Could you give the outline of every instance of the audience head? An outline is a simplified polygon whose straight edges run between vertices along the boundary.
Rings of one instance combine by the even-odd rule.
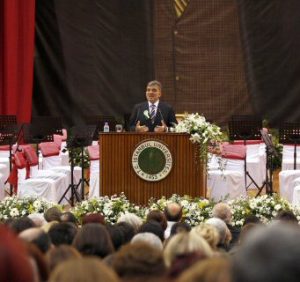
[[[62,213],[59,208],[54,206],[54,207],[49,208],[44,214],[44,217],[47,222],[50,222],[55,221],[60,222],[60,218],[62,214]]]
[[[192,228],[191,232],[196,234],[204,238],[213,250],[217,250],[217,246],[220,240],[219,234],[216,228],[212,225],[205,223],[200,223],[199,225],[193,228]]]
[[[191,230],[191,226],[186,222],[176,222],[176,223],[172,225],[170,233],[170,237],[171,236],[175,235],[181,232],[190,232]]]
[[[164,210],[165,218],[166,216],[167,221],[178,222],[181,220],[182,216],[182,207],[177,203],[173,202],[168,204],[167,205]]]
[[[161,251],[153,247],[148,244],[140,242],[136,242],[134,243],[125,245],[116,253],[112,265],[117,273],[123,280],[127,279],[129,281],[135,281],[136,277],[141,279],[138,281],[148,281],[148,279],[162,277],[165,273],[166,269]]]
[[[142,232],[144,233],[139,233],[134,236],[131,241],[131,243],[143,242],[150,245],[155,248],[156,248],[161,251],[163,250],[163,245],[161,239],[156,235],[152,233],[146,232]]]
[[[9,229],[4,226],[0,226],[0,281],[18,282],[19,281],[34,281],[33,268],[31,263],[28,257],[27,251],[22,241],[18,238]]]
[[[49,267],[50,271],[53,271],[56,266],[67,260],[72,259],[80,258],[81,256],[79,252],[73,247],[68,245],[60,245],[56,247],[51,249],[47,252],[46,257]]]
[[[239,244],[243,244],[244,242],[247,238],[251,232],[257,228],[262,228],[264,227],[255,223],[249,223],[245,225],[241,228],[241,230],[239,238]]]
[[[153,210],[149,212],[147,216],[146,221],[156,221],[162,225],[163,230],[166,230],[167,226],[167,221],[165,216],[164,213],[158,210]]]
[[[72,223],[76,225],[78,224],[77,218],[75,216],[72,212],[63,212],[60,218],[61,223],[62,222],[67,222]]]
[[[124,244],[130,242],[133,237],[135,234],[136,233],[134,227],[128,223],[126,222],[117,222],[119,223],[115,224],[120,229],[124,236]]]
[[[14,219],[8,223],[9,228],[17,234],[18,234],[27,229],[35,227],[35,225],[33,221],[30,218],[26,217],[22,217],[20,218]]]
[[[161,224],[156,221],[149,221],[147,222],[146,222],[139,228],[138,233],[149,232],[154,234],[159,237],[159,238],[163,243],[164,239],[164,231],[162,227],[161,228]]]
[[[100,224],[105,225],[105,219],[103,215],[99,213],[93,213],[91,214],[87,214],[83,216],[82,221],[82,225],[88,224],[91,223],[96,223]]]
[[[86,255],[94,255],[103,258],[113,252],[114,248],[110,237],[106,227],[101,224],[97,223],[90,223],[85,225],[80,229],[78,231],[73,241],[73,245],[81,254]]]
[[[71,245],[75,236],[77,232],[77,228],[73,223],[65,222],[63,223],[59,223],[52,226],[50,228],[48,232],[49,235],[53,244],[56,246],[63,244]]]
[[[288,210],[282,210],[278,212],[278,213],[274,219],[275,220],[277,220],[281,222],[296,224],[298,225],[298,221],[297,218],[293,212]]]
[[[43,214],[39,213],[32,213],[34,214],[29,214],[28,217],[29,218],[33,221],[35,226],[38,227],[40,227],[44,225],[45,223],[46,225],[46,221]]]
[[[231,264],[229,259],[224,257],[217,257],[213,258],[210,258],[206,260],[196,263],[188,269],[179,277],[178,282],[199,282],[197,281],[206,282],[231,282]]]
[[[125,237],[124,233],[120,227],[115,224],[113,225],[106,225],[106,227],[107,229],[113,244],[115,250],[118,250],[124,243],[125,245]]]
[[[215,227],[219,234],[219,241],[218,245],[222,244],[221,245],[225,244],[227,235],[229,231],[224,221],[218,218],[211,218],[206,221],[206,224],[213,225],[211,226]]]
[[[43,231],[43,229],[36,227],[34,228],[27,229],[23,231],[19,234],[19,236],[20,238],[25,241],[33,244],[38,247],[38,248],[42,253],[46,253],[49,249],[51,246],[51,241],[49,235]]]
[[[120,216],[117,221],[118,223],[123,222],[129,223],[134,229],[134,231],[136,234],[138,230],[143,223],[142,219],[136,215],[132,213],[125,213]]]
[[[225,203],[217,203],[213,208],[212,213],[212,217],[219,218],[223,220],[226,224],[230,224],[232,219],[232,214],[231,209],[229,205]]]
[[[245,217],[244,224],[242,225],[245,225],[249,223],[260,224],[262,223],[259,218],[255,215],[247,215],[249,216]]]
[[[97,258],[93,257],[84,257],[77,259],[71,259],[64,262],[57,266],[51,274],[50,277],[49,282],[58,282],[56,281],[63,282],[78,281],[93,282],[95,281],[100,282],[105,282],[109,281],[111,282],[115,282],[119,281],[117,275],[107,266]]]
[[[206,241],[200,236],[190,232],[189,233],[185,232],[181,232],[171,237],[166,246],[164,250],[164,256],[165,262],[167,267],[169,267],[173,264],[176,259],[180,258],[192,253],[197,253],[198,257],[204,258],[211,257],[213,253],[212,250]]]
[[[294,282],[299,281],[300,269],[297,262],[300,260],[300,230],[298,226],[287,224],[277,224],[264,228],[257,228],[251,232],[234,257],[233,264],[233,269],[232,273],[233,277],[233,282]]]

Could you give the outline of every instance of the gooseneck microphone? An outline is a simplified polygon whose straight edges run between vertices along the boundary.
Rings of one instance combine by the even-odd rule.
[[[136,118],[134,123],[135,127],[138,121],[140,110],[140,105],[137,110]]]
[[[159,107],[158,110],[162,121],[166,124],[165,120],[164,119],[163,115]]]

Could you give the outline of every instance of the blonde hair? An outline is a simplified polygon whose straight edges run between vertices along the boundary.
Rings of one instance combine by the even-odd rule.
[[[211,257],[214,253],[208,243],[203,238],[198,235],[194,233],[181,232],[170,238],[164,250],[164,259],[167,267],[170,267],[175,259],[178,256],[195,252],[199,252],[207,257]]]
[[[105,281],[115,282],[119,281],[119,279],[115,272],[98,259],[93,257],[85,257],[78,259],[71,259],[64,262],[57,266],[51,274],[50,277],[49,282],[55,282],[59,281],[60,282],[80,281],[91,282],[97,281],[98,282],[107,282]]]
[[[199,262],[192,266],[187,270],[179,277],[178,282],[196,282],[200,281],[205,282],[231,282],[231,277],[230,268],[231,264],[229,259],[224,257],[214,257],[216,258],[211,258],[204,261]]]
[[[204,223],[200,223],[199,225],[192,228],[191,233],[194,233],[204,238],[213,250],[217,250],[217,246],[220,240],[219,234],[217,230],[214,226]]]

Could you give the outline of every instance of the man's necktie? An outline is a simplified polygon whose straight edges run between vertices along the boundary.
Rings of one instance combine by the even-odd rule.
[[[153,125],[154,122],[155,116],[156,114],[156,110],[155,112],[156,108],[155,104],[152,104],[150,107],[150,118]]]

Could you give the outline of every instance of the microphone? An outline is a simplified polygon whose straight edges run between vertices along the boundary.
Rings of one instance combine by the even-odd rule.
[[[135,127],[138,121],[140,111],[140,107],[138,107],[136,118],[134,123]]]
[[[162,121],[166,124],[166,123],[163,116],[161,111],[159,107],[158,109],[159,113]]]

